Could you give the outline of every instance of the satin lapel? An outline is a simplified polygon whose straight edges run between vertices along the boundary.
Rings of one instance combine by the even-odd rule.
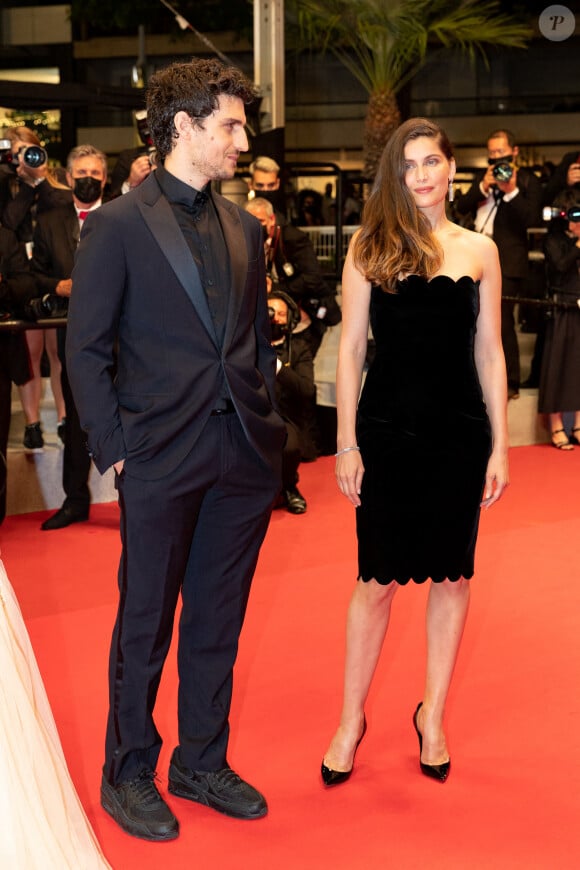
[[[248,267],[248,254],[245,236],[235,206],[223,197],[214,194],[214,199],[222,226],[226,245],[230,259],[231,287],[224,341],[224,348],[228,347],[239,317],[239,313],[244,300]]]
[[[217,339],[206,296],[201,283],[197,267],[170,206],[165,197],[159,194],[159,188],[156,182],[157,194],[153,201],[138,201],[138,205],[146,222],[171,266],[177,278],[184,288],[212,340],[217,344]]]

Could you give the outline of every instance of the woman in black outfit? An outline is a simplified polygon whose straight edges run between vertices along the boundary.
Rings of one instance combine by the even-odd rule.
[[[508,483],[505,361],[502,353],[500,322],[501,274],[494,241],[450,222],[446,215],[446,197],[452,190],[455,165],[447,135],[431,121],[411,118],[394,133],[384,151],[372,193],[364,209],[361,228],[352,239],[343,274],[343,322],[337,372],[338,445],[336,475],[340,490],[356,508],[359,561],[358,578],[348,612],[344,697],[340,723],[323,760],[322,777],[326,786],[344,782],[351,773],[355,751],[366,729],[364,707],[389,620],[392,599],[399,585],[431,579],[427,610],[427,657],[425,690],[412,719],[419,739],[421,771],[442,783],[449,773],[450,761],[443,724],[445,704],[467,613],[480,508],[493,505]],[[369,312],[377,352],[358,402],[367,343]]]

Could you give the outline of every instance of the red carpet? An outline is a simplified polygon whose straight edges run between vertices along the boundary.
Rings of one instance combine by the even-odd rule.
[[[344,616],[356,572],[353,513],[334,487],[332,458],[303,466],[301,486],[310,508],[304,517],[275,512],[255,578],[236,674],[229,763],[268,795],[270,814],[259,822],[236,821],[175,798],[170,801],[181,822],[181,838],[170,844],[147,844],[124,835],[99,807],[98,796],[106,700],[106,659],[116,604],[116,566],[119,549],[116,505],[95,505],[91,522],[49,534],[38,531],[45,513],[8,518],[2,528],[2,558],[22,606],[74,780],[107,856],[115,870],[206,867],[250,870],[371,870],[375,868],[561,870],[580,867],[580,661],[579,531],[580,527],[580,449],[566,455],[546,445],[512,449],[512,485],[501,503],[482,517],[470,616],[448,708],[447,731],[454,766],[445,786],[419,775],[417,742],[410,720],[423,686],[423,618],[426,587],[410,586],[398,592],[388,638],[367,709],[369,731],[358,753],[355,773],[348,784],[325,793],[319,779],[320,761],[336,723],[340,705]],[[176,673],[172,649],[162,684],[155,721],[166,741],[158,768],[163,791],[175,734]]]

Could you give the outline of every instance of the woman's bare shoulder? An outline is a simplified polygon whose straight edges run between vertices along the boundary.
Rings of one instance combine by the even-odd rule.
[[[483,234],[455,224],[453,232],[455,238],[461,243],[466,245],[479,247],[482,251],[487,251],[494,250],[496,247],[495,242],[489,237]]]

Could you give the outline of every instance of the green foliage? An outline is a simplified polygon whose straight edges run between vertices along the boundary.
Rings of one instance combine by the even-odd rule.
[[[331,51],[358,80],[369,94],[379,91],[398,92],[426,62],[428,51],[434,47],[458,47],[473,59],[478,53],[486,60],[486,47],[497,46],[524,48],[532,30],[512,17],[501,12],[498,0],[378,0],[288,0],[306,46],[323,51]]]

